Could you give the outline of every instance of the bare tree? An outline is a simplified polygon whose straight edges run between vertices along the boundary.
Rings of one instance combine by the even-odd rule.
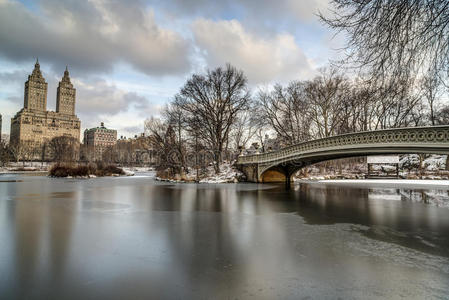
[[[11,157],[11,153],[9,147],[6,142],[2,139],[1,141],[0,139],[0,160],[1,166],[4,166],[10,161]]]
[[[173,101],[173,102],[167,105],[163,111],[163,115],[165,119],[170,126],[175,131],[176,137],[175,149],[178,151],[178,155],[180,159],[181,166],[184,171],[187,171],[186,164],[185,155],[186,157],[186,151],[184,143],[183,134],[185,130],[187,123],[187,117],[184,112],[182,108],[177,101]]]
[[[255,105],[248,109],[240,111],[238,114],[232,128],[231,135],[235,149],[238,149],[238,147],[246,147],[248,143],[254,136],[259,129],[264,127],[266,123],[264,119],[260,113],[260,109]]]
[[[438,110],[436,114],[436,118],[439,125],[449,125],[449,105],[446,105]],[[449,156],[448,157],[449,159]],[[449,167],[449,164],[448,165]]]
[[[320,138],[328,137],[337,133],[343,121],[343,114],[345,105],[349,96],[349,85],[347,79],[337,73],[336,69],[332,69],[328,70],[322,70],[320,76],[315,77],[315,79],[307,83],[305,90],[306,97],[310,107],[310,112],[311,120],[313,123],[313,129],[315,132],[315,137]]]
[[[195,74],[185,83],[176,99],[176,103],[186,114],[189,121],[202,124],[197,130],[199,135],[209,146],[214,153],[215,157],[214,172],[219,173],[222,160],[222,153],[228,141],[230,132],[239,112],[247,108],[250,100],[250,96],[247,86],[247,80],[242,71],[240,71],[228,64],[223,68],[220,67],[213,70],[208,70],[206,74]]]
[[[306,101],[305,92],[305,86],[303,82],[296,81],[290,83],[286,88],[279,85],[275,85],[273,91],[269,92],[259,91],[258,96],[258,100],[259,104],[262,108],[262,116],[268,124],[276,133],[283,144],[288,145],[294,144],[306,140],[310,138],[310,125],[308,112],[310,103]]]
[[[53,161],[60,163],[63,162],[67,162],[72,163],[78,160],[79,156],[79,149],[80,145],[79,141],[75,138],[68,136],[59,136],[51,139],[48,144],[49,150],[52,155]]]
[[[183,161],[178,150],[177,139],[175,132],[172,126],[168,123],[164,122],[160,119],[152,117],[151,119],[146,120],[145,125],[145,130],[148,134],[149,144],[157,153],[159,161],[158,168],[159,170],[163,170],[169,168],[173,168],[174,172],[180,174],[183,167],[182,163]]]
[[[33,142],[31,141],[25,140],[27,141],[23,141],[20,143],[10,144],[9,149],[16,162],[22,161],[24,166],[25,165],[25,161],[28,159],[30,154],[33,150]]]
[[[418,0],[414,1],[404,0],[332,0],[333,8],[333,15],[329,17],[321,16],[321,20],[339,32],[343,32],[348,37],[347,48],[348,57],[345,61],[364,69],[369,69],[374,78],[392,85],[398,80],[407,82],[420,74],[443,75],[446,79],[449,72],[449,4],[448,0]]]
[[[436,111],[438,108],[438,101],[441,96],[442,92],[442,84],[439,76],[432,75],[427,75],[422,79],[421,90],[423,96],[426,100],[429,108],[429,120],[431,125],[436,125]]]
[[[410,118],[414,110],[421,101],[421,97],[413,91],[411,83],[404,83],[398,82],[395,88],[394,86],[387,87],[379,87],[380,93],[379,92],[380,104],[380,112],[378,116],[379,128],[394,128],[411,126],[413,123]]]

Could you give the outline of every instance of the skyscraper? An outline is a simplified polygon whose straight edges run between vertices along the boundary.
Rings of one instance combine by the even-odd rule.
[[[40,69],[40,63],[36,61],[35,67],[25,83],[24,102],[24,106],[11,120],[11,128],[10,143],[15,146],[33,148],[35,158],[41,157],[41,151],[46,142],[57,136],[67,136],[72,137],[79,141],[80,137],[80,128],[81,122],[75,114],[75,90],[70,79],[67,67],[57,89],[57,107],[56,112],[52,111],[47,111],[47,84]]]
[[[57,90],[57,94],[56,111],[58,113],[70,115],[75,115],[75,99],[76,91],[73,87],[73,85],[70,80],[68,69],[67,66],[65,72],[64,70],[64,75],[62,79],[59,83]]]

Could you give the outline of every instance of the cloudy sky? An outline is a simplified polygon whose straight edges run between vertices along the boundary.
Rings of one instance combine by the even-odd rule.
[[[34,67],[35,58],[39,58],[41,69],[48,83],[48,110],[55,110],[57,84],[67,64],[77,92],[76,112],[82,123],[83,129],[96,126],[103,120],[108,127],[116,128],[119,135],[129,136],[143,132],[143,121],[153,115],[158,115],[160,110],[173,96],[192,73],[223,65],[228,62],[243,70],[247,76],[253,91],[277,83],[285,83],[291,80],[311,78],[319,68],[338,56],[342,41],[318,21],[317,11],[328,12],[328,0],[222,0],[218,1],[196,0],[26,0],[22,1],[0,0],[0,112],[3,116],[3,133],[9,133],[10,119],[23,105],[23,95],[24,83]]]

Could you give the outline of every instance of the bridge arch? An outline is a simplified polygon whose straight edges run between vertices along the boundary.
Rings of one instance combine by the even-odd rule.
[[[277,166],[273,166],[266,169],[260,171],[259,180],[259,182],[263,183],[276,182],[285,182],[288,175],[287,170],[281,167]]]

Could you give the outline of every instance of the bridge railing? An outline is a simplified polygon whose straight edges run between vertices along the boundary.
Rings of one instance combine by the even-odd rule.
[[[323,149],[336,148],[348,148],[359,145],[382,144],[388,145],[426,143],[438,144],[440,143],[449,144],[449,124],[442,126],[413,127],[388,129],[372,131],[365,131],[334,136],[321,139],[313,140],[289,146],[280,150],[258,154],[248,155],[239,157],[237,163],[240,164],[247,164],[273,161],[286,158],[303,153],[307,153]]]

